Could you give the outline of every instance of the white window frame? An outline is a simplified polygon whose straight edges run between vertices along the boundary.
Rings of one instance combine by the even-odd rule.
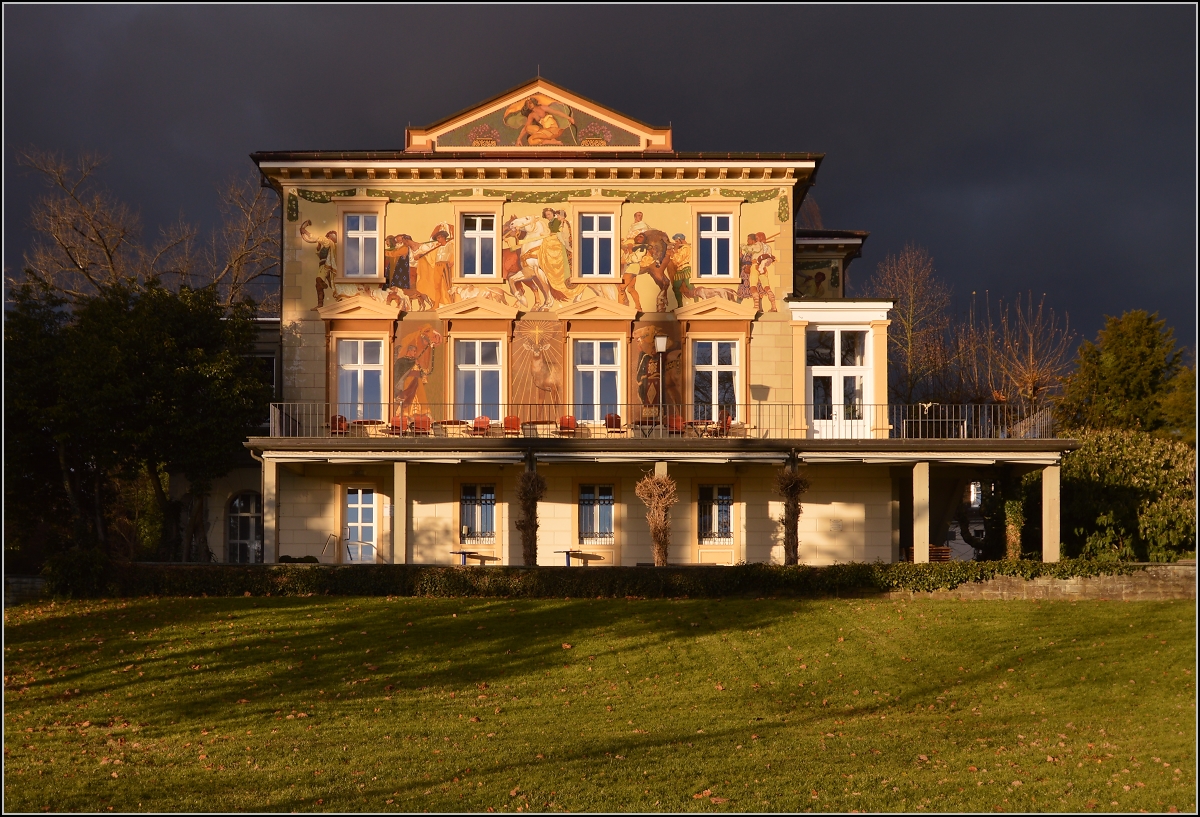
[[[240,563],[261,564],[264,560],[263,555],[264,529],[262,496],[256,491],[239,491],[232,496],[226,506],[226,563]],[[243,496],[253,497],[257,511],[235,512],[233,509],[234,501]],[[240,524],[231,524],[234,519],[249,519],[250,537],[246,538],[234,534],[240,531]],[[233,558],[235,546],[240,552],[242,546],[246,547],[248,559],[244,562]]]
[[[738,260],[740,246],[737,239],[736,220],[730,212],[702,212],[697,213],[697,240],[695,245],[694,268],[694,276],[708,280],[734,280],[740,275]],[[718,273],[720,253],[719,243],[722,238],[729,242],[728,263],[729,272],[723,275]],[[708,259],[712,266],[712,273],[704,273],[704,263],[703,242],[711,238],[712,244]],[[721,230],[717,227],[719,218],[728,218],[729,226],[727,230]],[[713,218],[712,228],[708,230],[703,229],[701,219]]]
[[[498,216],[491,212],[464,212],[459,217],[459,254],[460,258],[459,277],[466,279],[476,280],[496,277],[496,271],[500,249],[498,235]],[[481,248],[482,240],[490,239],[492,247],[492,261],[490,269],[484,266]],[[467,224],[469,219],[486,219],[492,219],[492,226],[490,230],[482,227],[468,229]],[[468,269],[466,262],[467,255],[466,251],[469,244],[474,244],[476,256],[476,269]]]
[[[338,262],[334,283],[358,284],[369,282],[383,282],[384,260],[383,238],[386,233],[386,213],[387,199],[376,197],[357,196],[336,199],[338,242],[337,248]],[[350,242],[347,234],[346,223],[346,215],[376,216],[374,274],[349,276],[345,274],[346,261],[350,250]]]
[[[377,563],[379,554],[379,545],[381,538],[382,520],[380,516],[380,496],[377,486],[370,484],[349,484],[342,486],[341,506],[342,520],[342,547],[339,556],[347,563]],[[363,510],[369,510],[371,514],[370,526],[371,530],[370,538],[362,538],[362,530],[368,523],[363,520]],[[369,504],[362,503],[364,491],[371,491],[371,498]],[[357,520],[351,522],[351,508],[357,510]],[[357,503],[350,503],[352,492],[357,492]]]
[[[591,547],[600,546],[604,547],[613,546],[615,542],[617,515],[617,485],[612,482],[581,482],[577,483],[577,537],[579,545]],[[601,531],[600,509],[605,506],[601,501],[601,489],[607,489],[609,501],[606,505],[609,509],[608,531]],[[590,505],[592,509],[592,530],[584,530],[584,508]],[[592,488],[592,500],[585,503],[583,496],[585,488]]]
[[[589,212],[577,213],[579,225],[578,277],[585,280],[610,279],[616,276],[618,264],[619,246],[617,238],[617,227],[618,217],[611,212]],[[593,241],[591,259],[594,270],[589,273],[584,271],[584,260],[585,256],[584,243],[588,238]],[[600,244],[603,240],[609,243],[609,263],[607,271],[601,268],[600,257]],[[584,218],[592,218],[596,226],[591,229],[585,229],[583,223]],[[602,229],[599,225],[601,217],[610,219],[610,226],[608,230]]]
[[[457,492],[459,529],[456,539],[460,545],[485,546],[491,547],[496,545],[497,541],[499,498],[496,481],[482,481],[470,482],[464,481],[459,483]],[[483,513],[482,508],[483,488],[490,488],[492,500],[491,509],[491,531],[482,530]],[[465,519],[463,495],[467,488],[473,488],[475,501],[472,505],[473,519]],[[466,528],[473,533],[464,533],[463,528]]]
[[[609,337],[582,337],[572,336],[570,340],[569,352],[572,369],[571,381],[572,393],[572,412],[578,412],[581,407],[590,407],[594,416],[590,418],[576,415],[578,419],[590,422],[603,423],[605,419],[603,409],[607,404],[603,403],[600,396],[600,372],[616,372],[616,388],[615,413],[620,414],[622,410],[622,375],[624,362],[622,353],[624,344],[621,339]],[[595,364],[576,364],[576,345],[582,343],[593,344]],[[600,364],[600,343],[613,343],[615,347],[615,364]],[[579,373],[590,372],[594,374],[591,395],[579,394]]]
[[[506,345],[502,339],[493,337],[454,337],[451,362],[453,373],[455,419],[471,421],[483,414],[484,403],[482,399],[482,373],[494,371],[498,373],[499,387],[497,401],[497,414],[503,415],[505,408],[505,365]],[[475,395],[470,416],[466,417],[463,410],[466,405],[459,391],[459,372],[472,372],[475,376]],[[458,343],[475,344],[475,364],[459,364],[458,359]],[[483,343],[495,343],[497,347],[497,364],[487,364],[481,363]],[[488,416],[493,420],[501,420],[501,416],[493,417]]]
[[[745,421],[741,416],[743,404],[741,375],[743,346],[741,338],[704,338],[690,337],[689,350],[691,363],[689,380],[687,385],[693,406],[691,419],[716,421],[724,404],[719,402],[719,372],[733,372],[734,404],[734,415],[728,418],[731,421]],[[710,372],[712,385],[709,405],[707,412],[702,412],[700,408],[702,404],[696,402],[695,385],[695,375],[700,372]],[[696,347],[700,343],[712,344],[712,364],[697,364]],[[719,346],[722,342],[733,344],[732,364],[719,364]]]
[[[731,483],[707,483],[697,484],[697,542],[700,547],[734,547],[736,542],[736,521],[734,517],[736,502],[735,486]],[[719,532],[719,508],[724,504],[718,501],[720,489],[728,489],[728,509],[729,531],[723,535]],[[702,520],[704,520],[706,506],[714,530],[702,531]],[[712,489],[712,499],[707,503],[702,500],[701,493],[705,488]]]
[[[378,337],[341,337],[335,336],[331,338],[333,347],[334,380],[337,396],[334,413],[343,415],[349,420],[387,420],[385,408],[389,402],[389,388],[388,375],[391,368],[388,359],[388,344],[385,339]],[[367,371],[378,371],[380,375],[380,401],[376,403],[367,403],[364,399],[364,376]],[[358,398],[357,402],[351,402],[349,395],[342,393],[342,371],[354,372]],[[358,344],[357,363],[343,364],[341,360],[342,343]],[[365,347],[366,343],[378,343],[380,347],[380,356],[378,365],[365,363]],[[379,414],[369,410],[369,406],[379,406]]]
[[[343,232],[342,277],[355,280],[373,280],[381,277],[378,262],[378,250],[382,237],[382,220],[376,211],[355,211],[343,212],[341,220]],[[360,228],[352,230],[349,225],[350,218],[360,218]],[[375,251],[367,253],[367,239],[375,239]],[[357,262],[360,272],[352,274],[350,270],[352,257]],[[375,229],[367,229],[364,219],[375,219]],[[361,271],[368,265],[373,269],[369,272]]]
[[[874,397],[874,375],[872,353],[872,333],[870,327],[850,325],[827,325],[809,324],[805,333],[834,332],[833,366],[813,365],[807,361],[811,351],[807,336],[805,340],[805,373],[806,401],[814,433],[819,437],[854,438],[866,437],[869,432],[871,407]],[[842,337],[845,332],[854,332],[863,334],[863,362],[859,365],[842,365]],[[815,402],[814,381],[815,377],[830,377],[832,390],[829,416],[825,417]],[[860,377],[861,393],[856,410],[849,410],[844,398],[844,377]]]

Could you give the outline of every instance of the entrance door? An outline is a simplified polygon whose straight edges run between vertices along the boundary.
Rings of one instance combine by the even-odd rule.
[[[814,439],[844,439],[867,438],[870,434],[865,398],[868,390],[870,373],[866,358],[867,331],[853,329],[817,329],[806,332],[807,373],[809,401],[808,420]]]
[[[344,557],[349,563],[374,563],[376,559],[376,549],[378,530],[378,523],[376,511],[376,494],[373,488],[350,487],[346,489],[344,512],[344,530],[343,545],[345,549]]]

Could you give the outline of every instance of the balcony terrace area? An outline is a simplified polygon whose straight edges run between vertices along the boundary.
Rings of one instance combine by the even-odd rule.
[[[269,436],[251,438],[249,446],[258,449],[334,448],[357,451],[554,449],[632,452],[644,449],[694,451],[785,451],[790,449],[833,450],[864,448],[904,451],[923,449],[974,451],[1002,449],[1062,450],[1073,446],[1070,440],[1058,440],[1050,410],[1003,404],[826,405],[754,402],[746,404],[669,404],[657,407],[638,404],[578,405],[448,404],[416,407],[393,404],[274,403],[271,408]]]

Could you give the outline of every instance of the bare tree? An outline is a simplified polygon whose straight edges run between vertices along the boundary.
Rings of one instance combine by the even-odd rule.
[[[104,161],[95,155],[83,155],[73,164],[51,152],[28,148],[15,154],[18,164],[38,172],[47,184],[50,191],[34,204],[29,222],[35,239],[25,258],[26,276],[73,302],[94,294],[104,285],[142,283],[170,272],[188,274],[195,231],[181,223],[163,231],[156,243],[144,244],[138,215],[96,185],[94,176]]]
[[[278,287],[265,285],[279,278],[279,207],[275,194],[260,186],[253,174],[228,181],[218,190],[221,224],[201,247],[196,229],[181,220],[162,229],[155,241],[146,241],[137,214],[98,185],[96,175],[105,162],[95,155],[82,155],[74,164],[54,153],[31,148],[16,152],[17,163],[41,175],[49,191],[34,203],[30,220],[34,240],[25,258],[25,275],[9,278],[13,286],[34,280],[73,303],[92,295],[105,285],[159,283],[197,288],[215,285],[226,306],[252,295],[262,311],[278,311]]]
[[[649,473],[642,477],[635,485],[635,494],[647,508],[646,516],[651,536],[655,566],[667,566],[672,536],[670,510],[679,501],[675,480],[668,475]]]
[[[794,450],[784,467],[775,474],[774,492],[784,499],[784,514],[781,520],[784,528],[784,564],[789,565],[799,564],[799,544],[798,529],[799,517],[802,512],[801,497],[811,487],[808,479],[800,472],[797,458]]]
[[[1035,309],[1030,291],[1023,304],[1019,295],[1010,307],[1002,307],[1000,313],[1000,335],[1001,339],[999,363],[1007,391],[1018,399],[1031,405],[1039,405],[1048,394],[1057,391],[1072,362],[1071,356],[1074,338],[1069,328],[1069,319],[1065,316],[1060,323],[1053,309],[1046,307],[1044,294]]]
[[[953,362],[951,350],[946,340],[949,326],[950,291],[936,276],[933,261],[925,249],[909,244],[896,256],[888,255],[877,267],[866,287],[870,297],[891,299],[894,303],[888,337],[890,382],[889,392],[894,402],[909,403],[928,396],[940,386]]]
[[[249,295],[260,305],[260,312],[277,312],[280,306],[278,286],[264,287],[267,283],[275,283],[279,276],[280,218],[278,199],[272,191],[258,184],[255,174],[230,179],[218,190],[222,217],[221,226],[215,231],[203,255],[207,283],[215,283],[226,305],[234,303]]]

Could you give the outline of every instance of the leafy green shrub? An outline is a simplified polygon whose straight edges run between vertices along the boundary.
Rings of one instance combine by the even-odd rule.
[[[716,597],[746,595],[812,596],[875,593],[893,590],[932,591],[1003,576],[1064,578],[1131,573],[1139,567],[1093,560],[1067,560],[1057,563],[1025,561],[959,562],[924,564],[851,563],[828,566],[741,564],[735,566],[570,568],[470,567],[423,565],[174,565],[147,563],[126,564],[113,571],[108,591],[121,596],[165,595],[180,596],[303,595],[463,597],[540,597],[611,598]]]
[[[112,565],[107,554],[101,548],[75,546],[51,555],[42,569],[42,574],[46,581],[47,590],[53,595],[79,598],[97,596],[105,590]]]
[[[1084,430],[1073,433],[1082,442],[1081,448],[1064,456],[1062,475],[1062,532],[1066,553],[1073,556],[1151,561],[1173,561],[1196,548],[1195,450],[1183,442],[1164,439],[1143,431],[1115,430]]]

